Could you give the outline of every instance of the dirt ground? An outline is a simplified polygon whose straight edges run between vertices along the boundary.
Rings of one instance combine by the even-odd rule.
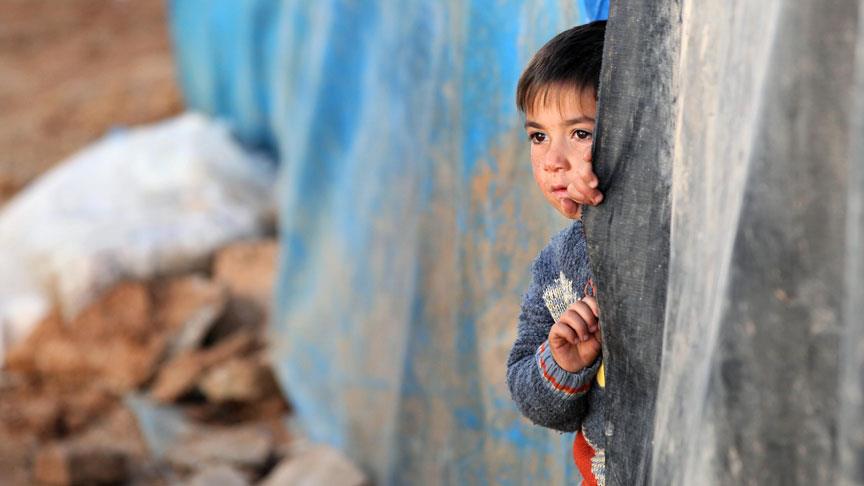
[[[116,483],[139,485],[183,484],[196,474],[213,474],[215,465],[244,477],[242,484],[265,480],[282,460],[290,461],[291,436],[281,420],[290,410],[270,365],[266,334],[270,296],[275,276],[279,242],[273,238],[236,242],[216,252],[210,270],[143,281],[122,281],[68,322],[55,313],[40,323],[26,339],[9,349],[0,372],[0,485],[44,483],[65,486]],[[172,438],[154,418],[154,407],[169,407],[184,418],[176,428],[187,432]],[[151,450],[144,439],[146,431],[160,430],[160,439],[172,444],[170,451]],[[128,400],[149,404],[151,413],[136,414]],[[194,484],[225,484],[216,480]]]
[[[38,176],[65,158],[103,135],[113,127],[151,122],[179,113],[182,109],[181,95],[176,82],[164,0],[0,0],[0,205]],[[67,393],[52,389],[46,395],[43,383],[26,387],[4,374],[0,379],[0,392],[4,397],[0,412],[5,422],[27,425],[28,432],[16,434],[12,441],[5,426],[0,441],[0,476],[3,484],[26,484],[33,453],[40,441],[54,434],[59,424],[57,417],[66,415],[66,398],[91,400],[93,407],[73,406],[75,410],[104,410],[116,398],[99,390],[89,394],[72,393],[73,385],[60,383]],[[93,418],[81,416],[81,425]],[[123,431],[134,430],[134,426],[126,426]]]
[[[0,0],[0,204],[50,167],[101,136],[113,127],[144,123],[161,119],[181,111],[182,101],[175,75],[164,0]]]

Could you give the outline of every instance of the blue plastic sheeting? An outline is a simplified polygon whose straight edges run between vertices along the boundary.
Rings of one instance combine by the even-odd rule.
[[[607,20],[609,16],[609,0],[578,0],[579,16],[579,24],[586,23],[597,20]]]
[[[170,0],[170,22],[179,77],[186,103],[189,107],[228,120],[239,139],[249,145],[271,153],[275,152],[277,136],[274,132],[271,114],[273,103],[274,87],[272,83],[274,62],[279,58],[278,46],[275,40],[280,27],[279,14],[284,3],[276,0]]]
[[[275,310],[273,352],[279,378],[295,406],[300,421],[314,440],[335,444],[366,468],[378,484],[571,484],[578,479],[570,453],[572,438],[529,425],[515,410],[505,384],[505,359],[515,335],[520,294],[527,288],[530,262],[552,233],[567,223],[554,216],[532,184],[527,144],[514,103],[515,82],[531,54],[555,33],[575,24],[580,15],[575,1],[527,0],[419,1],[215,1],[173,0],[171,18],[182,82],[189,106],[231,119],[243,141],[277,150],[281,160],[280,198],[282,250]]]

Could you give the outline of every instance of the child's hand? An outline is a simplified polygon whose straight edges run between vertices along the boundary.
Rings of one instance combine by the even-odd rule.
[[[548,337],[549,345],[554,359],[558,366],[569,372],[576,372],[591,365],[601,353],[601,336],[598,317],[598,307],[595,297],[587,296],[581,300],[571,305],[551,328]]]
[[[593,171],[591,155],[591,149],[585,151],[582,162],[577,167],[576,181],[569,184],[567,187],[568,196],[575,202],[579,204],[586,204],[596,206],[603,200],[603,194],[597,189],[599,181]]]

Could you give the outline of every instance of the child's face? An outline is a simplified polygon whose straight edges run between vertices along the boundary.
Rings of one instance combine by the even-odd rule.
[[[592,143],[595,124],[596,102],[592,90],[578,90],[566,87],[550,87],[546,97],[538,96],[533,108],[526,113],[525,128],[531,143],[531,160],[535,180],[549,203],[566,218],[577,219],[581,216],[581,205],[568,197],[567,186],[579,181],[578,170],[584,169],[586,162],[590,168]]]

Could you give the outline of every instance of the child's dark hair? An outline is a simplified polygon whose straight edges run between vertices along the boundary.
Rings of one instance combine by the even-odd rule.
[[[524,113],[535,105],[538,95],[544,98],[550,86],[561,85],[579,90],[592,89],[596,98],[598,92],[606,22],[601,20],[571,28],[557,35],[542,47],[532,58],[519,80],[516,95],[517,108]]]

